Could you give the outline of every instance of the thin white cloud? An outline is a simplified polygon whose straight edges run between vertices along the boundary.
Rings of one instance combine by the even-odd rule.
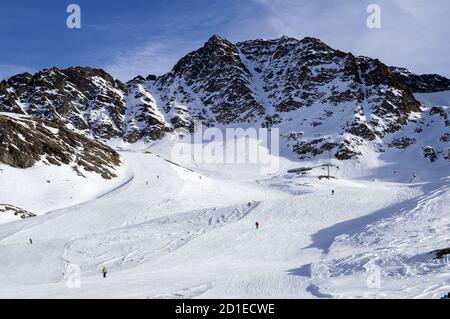
[[[432,7],[427,0],[345,0],[310,1],[300,0],[254,0],[235,7],[234,12],[228,12],[226,18],[219,13],[223,11],[218,4],[211,13],[205,9],[202,21],[195,29],[188,29],[190,22],[171,27],[169,23],[165,34],[147,42],[140,47],[120,51],[104,68],[121,80],[127,80],[137,75],[160,74],[169,71],[178,60],[187,53],[200,47],[207,37],[215,33],[228,37],[232,42],[258,38],[273,38],[285,35],[301,39],[306,36],[317,37],[333,47],[359,55],[365,55],[380,59],[387,64],[407,67],[418,73],[437,73],[450,76],[450,45],[448,41],[450,37],[450,5],[448,0],[434,0]],[[382,28],[374,31],[366,27],[367,14],[366,9],[371,2],[381,5],[382,21]],[[187,41],[186,32],[198,42]],[[196,13],[188,13],[197,17]]]
[[[104,69],[115,77],[123,81],[127,81],[138,75],[146,76],[150,74],[159,75],[169,72],[179,59],[192,50],[196,48],[197,43],[182,42],[178,41],[158,40],[152,40],[144,46],[120,52],[117,53],[111,62],[104,66]]]
[[[388,64],[408,67],[417,73],[439,73],[450,77],[450,44],[448,40],[450,36],[450,4],[448,0],[435,0],[431,6],[428,0],[369,0],[365,1],[355,0],[341,1],[337,0],[319,1],[289,0],[253,0],[253,4],[261,8],[258,18],[253,18],[238,16],[229,27],[229,34],[233,34],[237,38],[248,37],[252,34],[256,37],[264,38],[285,35],[301,38],[308,36],[316,37],[338,49],[377,58]],[[382,28],[374,30],[367,28],[366,23],[367,16],[366,7],[372,3],[380,4],[382,17]]]

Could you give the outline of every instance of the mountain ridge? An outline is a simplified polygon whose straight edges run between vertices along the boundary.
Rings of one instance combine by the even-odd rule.
[[[279,126],[283,143],[301,159],[322,155],[346,160],[362,155],[361,146],[368,143],[381,146],[376,148],[383,152],[388,145],[383,140],[387,135],[397,133],[410,124],[413,118],[424,111],[422,104],[415,98],[414,93],[440,92],[450,88],[450,80],[438,75],[417,75],[403,68],[387,66],[377,59],[353,55],[330,47],[318,39],[306,37],[301,40],[285,37],[269,40],[247,40],[235,44],[220,36],[214,34],[203,46],[180,59],[168,73],[160,76],[149,75],[145,77],[140,75],[125,83],[115,79],[103,70],[86,67],[56,68],[45,69],[33,75],[24,73],[0,82],[0,111],[24,114],[63,125],[85,135],[103,141],[118,138],[130,143],[155,141],[178,128],[186,128],[192,131],[194,120],[201,120],[205,126],[238,126],[242,124],[270,128]],[[445,145],[441,143],[437,152],[444,152]]]

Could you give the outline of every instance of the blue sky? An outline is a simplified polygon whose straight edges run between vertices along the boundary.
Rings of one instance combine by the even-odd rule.
[[[307,36],[318,37],[331,46],[360,55],[366,55],[379,58],[387,64],[407,67],[418,73],[439,73],[450,77],[450,1],[446,0],[425,0],[258,0],[162,0],[158,1],[140,0],[117,1],[95,0],[38,0],[1,0],[0,21],[0,79],[22,71],[34,72],[45,67],[67,67],[75,65],[101,67],[122,80],[128,80],[138,74],[161,74],[170,70],[179,58],[202,45],[213,34],[219,34],[234,42],[247,39],[278,37],[284,35],[300,38]],[[66,6],[74,2],[81,7],[82,28],[77,30],[66,28]],[[367,5],[373,3],[379,4],[381,9],[381,29],[370,29],[366,27]]]

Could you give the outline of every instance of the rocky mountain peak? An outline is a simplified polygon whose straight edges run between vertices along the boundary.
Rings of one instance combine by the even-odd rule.
[[[21,74],[0,83],[0,111],[20,113],[70,127],[88,136],[103,139],[120,138],[130,143],[156,140],[179,127],[191,129],[195,119],[201,120],[205,126],[249,125],[280,128],[286,145],[303,158],[327,153],[344,160],[360,154],[359,147],[367,142],[381,144],[386,136],[402,130],[409,123],[412,116],[423,111],[413,92],[437,92],[450,88],[450,80],[437,75],[416,75],[404,69],[388,66],[377,59],[357,56],[334,49],[316,38],[306,37],[300,40],[288,37],[266,40],[249,40],[234,44],[221,36],[213,35],[201,48],[186,55],[167,74],[160,76],[138,76],[124,84],[102,70],[85,67],[76,67],[65,69],[49,68],[35,74]]]
[[[212,36],[206,41],[204,46],[233,46],[233,44],[225,38],[219,35],[215,34]]]
[[[221,67],[227,64],[239,66],[240,63],[236,46],[227,40],[219,36],[215,35],[205,43],[203,47],[183,57],[174,67],[172,73],[186,75],[191,78],[196,77],[201,73],[203,69],[213,69],[214,66]]]

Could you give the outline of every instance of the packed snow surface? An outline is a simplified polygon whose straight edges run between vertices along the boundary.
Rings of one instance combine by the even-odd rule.
[[[327,172],[318,166],[304,175],[287,174],[287,170],[300,167],[315,167],[327,161],[296,162],[278,157],[276,169],[269,172],[256,165],[234,164],[207,164],[177,160],[171,151],[175,143],[169,136],[151,146],[115,144],[125,163],[117,179],[103,181],[93,176],[82,178],[63,167],[53,168],[42,166],[21,170],[0,166],[0,202],[20,207],[39,216],[11,222],[9,215],[0,227],[0,298],[353,298],[437,298],[450,290],[450,265],[448,259],[435,259],[434,251],[450,247],[450,173],[445,163],[413,162],[392,163],[394,156],[387,154],[366,156],[364,160],[334,161],[339,167],[330,169],[334,179],[318,179]],[[103,278],[100,271],[105,266],[108,270],[107,278]]]

